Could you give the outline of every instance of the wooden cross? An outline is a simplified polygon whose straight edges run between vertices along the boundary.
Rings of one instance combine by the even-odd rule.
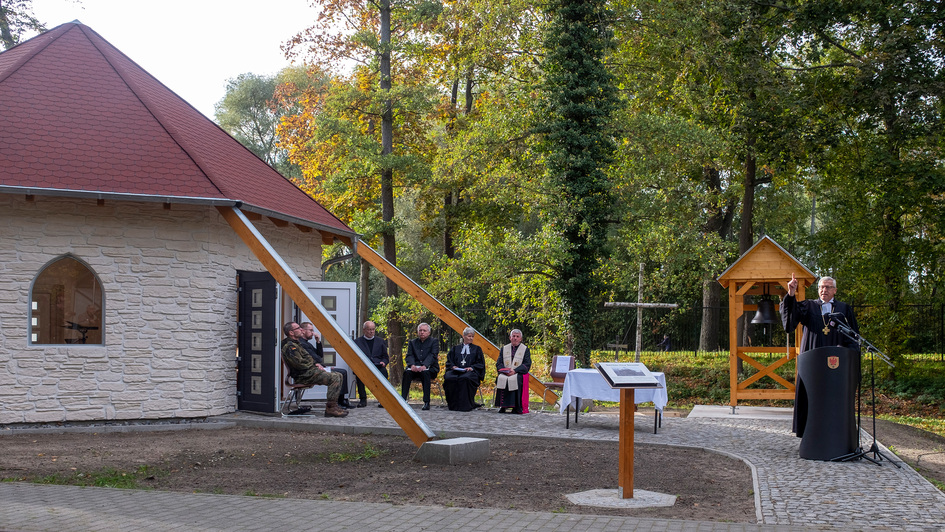
[[[644,265],[641,262],[639,270],[638,297],[638,302],[605,302],[604,306],[608,308],[628,307],[637,309],[636,345],[635,362],[639,363],[641,360],[642,338],[642,314],[641,309],[646,308],[678,308],[678,304],[670,303],[642,303],[643,291],[643,269]]]

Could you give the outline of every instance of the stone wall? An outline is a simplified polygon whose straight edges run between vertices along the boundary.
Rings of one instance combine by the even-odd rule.
[[[0,194],[0,424],[72,421],[204,417],[236,410],[236,269],[263,271],[262,266],[213,207],[177,204],[166,210],[161,203],[104,201],[36,196],[31,202],[23,196]],[[29,345],[28,312],[31,282],[47,263],[68,253],[93,268],[104,290],[104,345]],[[303,280],[320,280],[320,241],[318,233],[301,233],[292,225],[280,229],[265,219],[256,224],[262,234]]]

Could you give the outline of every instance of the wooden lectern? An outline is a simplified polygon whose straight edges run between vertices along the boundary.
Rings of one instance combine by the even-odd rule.
[[[620,389],[620,409],[618,479],[618,498],[626,499],[633,498],[634,427],[635,397],[635,388],[660,388],[659,380],[641,363],[599,363],[596,367],[611,387]]]

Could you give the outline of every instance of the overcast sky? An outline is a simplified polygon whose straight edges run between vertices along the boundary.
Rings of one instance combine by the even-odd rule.
[[[272,75],[288,64],[279,46],[301,30],[311,25],[317,13],[308,0],[160,0],[33,0],[35,15],[50,29],[64,23],[77,20],[91,28],[205,115],[213,119],[214,105],[223,97],[227,80],[245,72]]]

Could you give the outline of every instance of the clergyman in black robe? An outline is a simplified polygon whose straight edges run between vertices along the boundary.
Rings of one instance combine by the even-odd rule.
[[[800,353],[821,347],[839,346],[857,351],[855,372],[859,375],[859,343],[839,331],[838,324],[844,324],[859,335],[858,325],[851,305],[836,300],[835,296],[837,289],[835,280],[830,277],[822,277],[818,283],[819,299],[798,301],[795,294],[799,283],[793,273],[792,278],[787,285],[787,294],[781,299],[780,312],[785,331],[791,332],[799,325],[803,326]],[[807,394],[802,381],[798,379],[795,388],[795,405],[792,431],[802,438],[807,418]]]
[[[446,358],[443,388],[449,410],[467,412],[483,406],[475,402],[476,393],[485,374],[485,361],[482,348],[472,343],[475,337],[475,330],[468,326],[463,332],[463,341],[458,345],[452,347]]]

